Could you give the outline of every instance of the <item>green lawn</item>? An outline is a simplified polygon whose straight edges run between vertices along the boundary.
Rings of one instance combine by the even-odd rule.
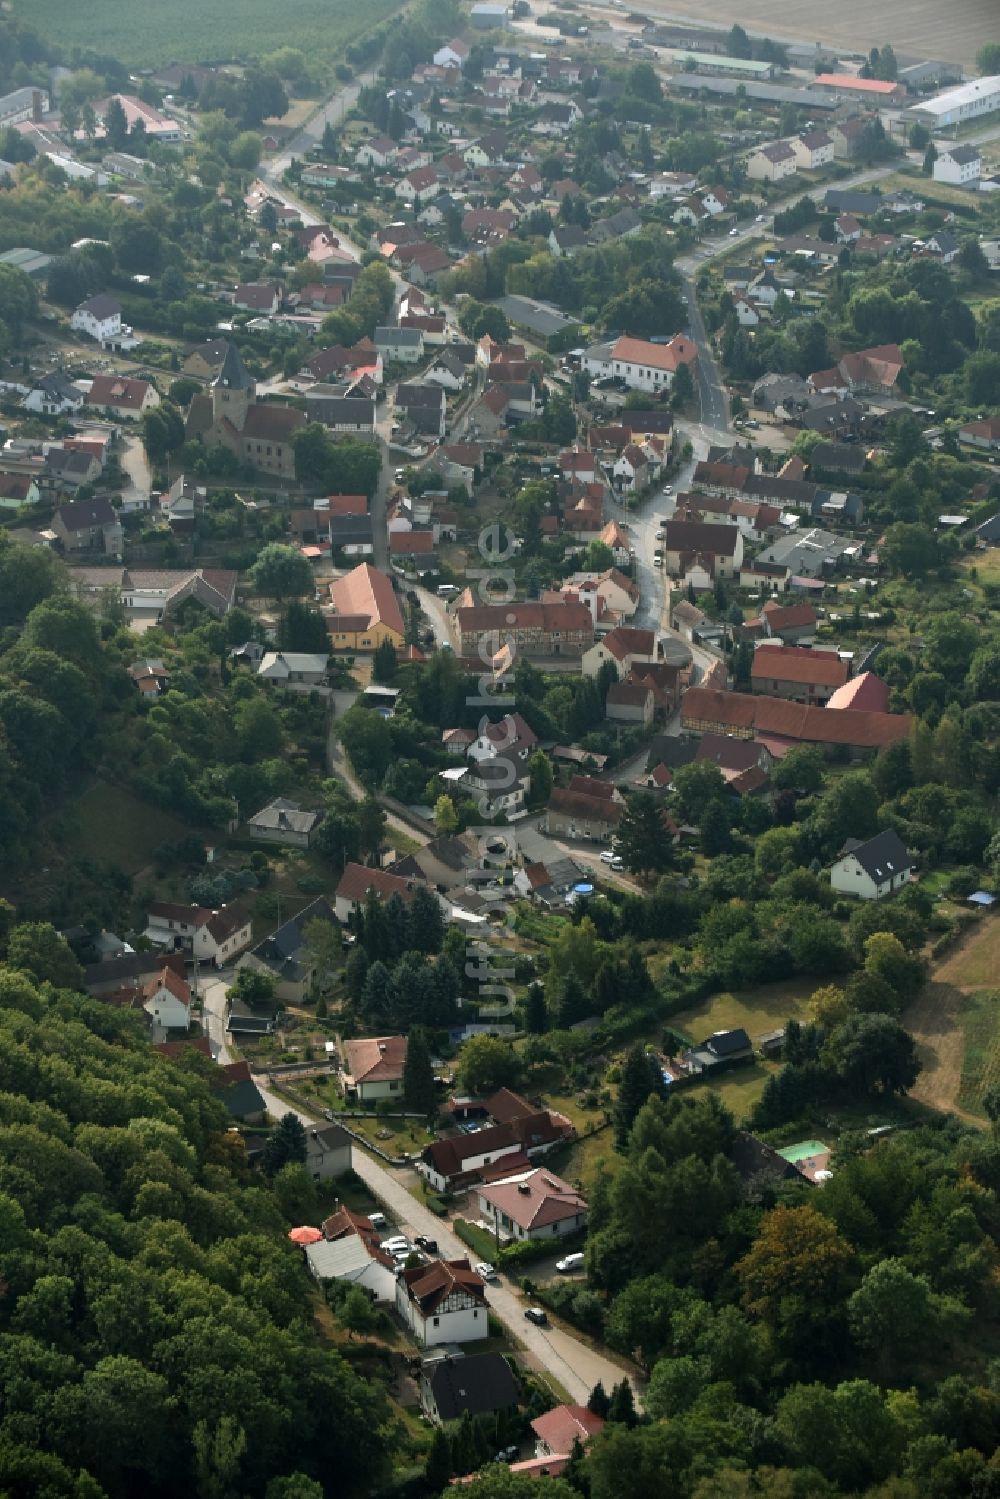
[[[116,57],[131,68],[170,63],[234,59],[249,60],[287,45],[302,49],[311,60],[329,58],[399,9],[398,0],[370,0],[362,7],[347,0],[300,0],[292,7],[278,7],[266,0],[244,0],[238,5],[221,2],[207,7],[198,0],[174,0],[168,7],[151,0],[132,0],[126,11],[113,0],[92,0],[85,6],[62,0],[15,0],[15,9],[46,38],[57,39],[68,55],[76,46]]]
[[[668,1023],[671,1028],[689,1035],[697,1042],[718,1031],[744,1027],[753,1041],[767,1031],[779,1028],[790,1018],[803,1019],[807,1016],[809,999],[820,983],[814,980],[796,980],[763,986],[745,991],[719,993],[672,1017]]]
[[[997,1024],[1000,1013],[1000,990],[976,990],[966,995],[962,1013],[962,1026],[964,1042],[960,1085],[957,1100],[959,1107],[981,1118],[986,1118],[981,1102],[984,1091],[989,1087],[1000,1082],[1000,1032]]]

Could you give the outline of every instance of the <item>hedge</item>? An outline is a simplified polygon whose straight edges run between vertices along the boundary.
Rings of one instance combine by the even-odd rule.
[[[456,1235],[473,1250],[480,1259],[487,1262],[494,1262],[498,1255],[497,1245],[492,1235],[463,1219],[459,1218],[454,1221],[453,1226]]]

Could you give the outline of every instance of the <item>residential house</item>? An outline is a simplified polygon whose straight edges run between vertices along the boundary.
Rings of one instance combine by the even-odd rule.
[[[345,514],[331,513],[329,517],[329,539],[333,550],[342,553],[346,557],[361,557],[374,555],[374,534],[372,517],[368,514]]]
[[[303,809],[296,803],[285,798],[277,798],[247,820],[246,825],[250,837],[255,840],[277,844],[285,847],[308,848],[312,834],[322,817],[319,812]]]
[[[401,609],[390,579],[368,563],[362,563],[347,575],[333,581],[329,586],[332,610],[325,618],[333,651],[373,651],[386,638],[398,648],[404,644],[405,630]]]
[[[626,680],[612,683],[609,687],[606,698],[605,715],[608,720],[628,723],[647,728],[652,724],[656,706],[656,696],[651,685],[639,681]]]
[[[711,582],[719,579],[730,580],[738,576],[743,559],[743,536],[738,526],[708,524],[700,521],[670,520],[665,523],[663,545],[664,567],[671,577],[686,578],[700,567]]]
[[[632,237],[640,232],[643,226],[641,216],[635,208],[627,205],[616,212],[607,217],[598,220],[591,225],[590,234],[592,242],[598,245],[612,242],[622,238]]]
[[[482,728],[482,732],[470,743],[466,752],[468,758],[479,762],[501,758],[526,760],[537,744],[537,736],[520,714],[515,712],[504,716],[499,722],[487,722]]]
[[[833,137],[828,131],[816,129],[804,132],[799,136],[791,139],[789,143],[795,157],[797,170],[816,170],[833,162],[835,157],[835,145]]]
[[[833,122],[827,129],[833,141],[835,160],[851,160],[857,157],[866,139],[870,122],[868,118],[860,116]]]
[[[215,1075],[210,1084],[214,1096],[222,1103],[231,1119],[243,1124],[258,1124],[264,1121],[267,1110],[265,1101],[251,1073],[249,1064],[245,1059],[232,1063],[223,1063],[214,1069]],[[210,1044],[207,1055],[211,1059]],[[163,1043],[168,1047],[172,1043]]]
[[[216,618],[221,618],[233,607],[238,577],[237,572],[219,569],[144,570],[117,566],[73,567],[71,583],[73,593],[90,606],[100,608],[109,588],[117,590],[131,626],[157,624],[170,617],[187,598],[194,597]]]
[[[784,140],[758,147],[748,155],[745,165],[747,177],[752,181],[779,182],[795,174],[799,164],[796,153],[790,144]]]
[[[335,893],[335,912],[338,920],[346,924],[351,916],[363,908],[370,894],[381,900],[387,900],[393,895],[399,895],[405,904],[410,900],[417,881],[412,878],[405,878],[391,872],[362,865],[355,862],[348,862],[345,866]]]
[[[101,293],[86,300],[75,309],[70,320],[72,330],[85,334],[106,348],[121,348],[131,340],[132,330],[121,322],[122,306],[117,298]]]
[[[92,379],[86,402],[88,406],[113,417],[130,420],[138,420],[150,409],[160,405],[159,391],[149,382],[141,379],[112,375],[98,375]]]
[[[513,1174],[481,1185],[476,1189],[479,1214],[490,1226],[499,1241],[546,1241],[582,1231],[586,1222],[587,1202],[578,1191],[546,1168],[530,1167]]]
[[[913,878],[914,863],[897,832],[891,827],[864,841],[849,839],[831,870],[831,885],[835,891],[854,895],[864,900],[881,900],[911,882]]]
[[[497,1352],[454,1357],[449,1355],[425,1360],[421,1366],[419,1380],[421,1409],[426,1417],[437,1425],[459,1421],[468,1413],[472,1418],[513,1410],[521,1398],[521,1388],[506,1358]]]
[[[513,651],[528,656],[581,656],[593,642],[594,628],[590,609],[582,603],[569,601],[547,603],[529,601],[509,604],[474,605],[460,608],[455,612],[460,639],[460,653],[463,657],[484,662],[492,658],[508,643]],[[489,657],[482,656],[483,645],[489,648]]]
[[[668,343],[656,343],[624,334],[612,344],[594,345],[583,356],[583,368],[594,377],[615,377],[624,380],[628,388],[656,392],[669,388],[680,364],[694,366],[697,361],[697,347],[686,335],[678,333]]]
[[[269,974],[275,981],[277,999],[290,1003],[299,1003],[308,991],[312,978],[311,960],[304,943],[303,933],[313,920],[325,921],[339,931],[339,924],[330,905],[324,897],[317,897],[297,914],[243,955],[237,963],[237,969],[244,967]]]
[[[949,265],[957,260],[961,247],[958,239],[954,233],[947,229],[938,229],[929,235],[925,242],[925,251],[939,259],[942,264]]]
[[[697,186],[697,175],[684,171],[666,171],[653,174],[649,180],[648,189],[650,198],[655,201],[664,197],[674,199],[690,195]]]
[[[595,781],[589,777],[574,777],[570,787],[553,787],[544,816],[544,829],[549,836],[608,841],[617,829],[623,810],[623,804],[614,798],[614,787],[609,783]]]
[[[717,766],[730,790],[737,795],[751,794],[765,789],[773,760],[771,752],[763,741],[739,739],[726,735],[704,734],[701,738],[694,758],[696,763],[707,761]]]
[[[445,436],[447,415],[447,399],[445,390],[440,384],[423,382],[401,382],[397,387],[395,399],[396,410],[417,432],[440,439]]]
[[[469,56],[471,49],[470,44],[459,38],[454,38],[434,53],[432,61],[437,66],[463,68]]]
[[[1000,452],[1000,416],[996,417],[988,417],[968,422],[960,427],[958,435],[961,442],[987,452]]]
[[[417,363],[423,358],[423,336],[419,328],[383,327],[375,327],[374,334],[375,346],[384,362],[405,363]]]
[[[478,473],[483,467],[483,450],[480,444],[461,443],[441,446],[438,450],[435,461],[442,474],[442,478],[448,486],[463,484],[471,495]]]
[[[253,312],[258,315],[273,316],[282,304],[283,290],[279,283],[267,281],[265,282],[243,283],[235,287],[233,303],[235,308]]]
[[[439,384],[445,391],[456,393],[464,389],[468,378],[468,369],[461,359],[449,349],[445,349],[435,359],[425,372],[423,378],[425,383]]]
[[[555,1407],[532,1421],[531,1428],[535,1436],[536,1458],[557,1460],[570,1457],[577,1442],[583,1447],[604,1428],[605,1420],[590,1410],[587,1406],[564,1404]]]
[[[77,413],[85,402],[82,392],[63,370],[56,369],[47,373],[36,380],[22,402],[23,409],[34,414],[49,416],[60,416]]]
[[[572,257],[580,250],[586,247],[588,243],[588,237],[586,231],[576,225],[555,225],[548,235],[548,243],[552,254],[559,257]]]
[[[604,664],[610,660],[615,663],[620,679],[625,677],[636,663],[655,663],[657,659],[656,635],[652,629],[624,626],[617,626],[585,652],[582,661],[582,675],[595,678]]]
[[[787,698],[799,702],[824,705],[836,690],[847,682],[849,672],[848,663],[835,651],[805,649],[801,647],[767,643],[759,645],[754,654],[751,670],[752,691],[775,697]]]
[[[809,602],[784,606],[772,600],[764,604],[760,617],[763,635],[768,638],[777,639],[786,645],[794,645],[815,634],[818,616],[814,607]]]
[[[306,1261],[311,1274],[320,1282],[332,1279],[344,1281],[357,1286],[376,1302],[390,1303],[395,1300],[394,1262],[389,1254],[380,1248],[379,1237],[369,1218],[341,1207],[322,1223],[323,1239],[305,1247]]]
[[[761,322],[761,314],[749,299],[740,293],[733,297],[733,308],[740,326],[746,328],[757,328]]]
[[[533,1156],[541,1155],[574,1135],[573,1127],[565,1117],[527,1105],[527,1112],[519,1108],[507,1117],[473,1133],[448,1135],[433,1142],[424,1149],[416,1168],[436,1191],[459,1191],[484,1180],[528,1169]]]
[[[129,665],[128,674],[139,693],[141,698],[148,699],[154,698],[167,688],[171,676],[161,660],[148,658]]]
[[[616,460],[611,471],[612,484],[617,494],[641,494],[658,476],[659,464],[651,462],[646,452],[635,443],[628,443]]]
[[[161,494],[159,504],[160,514],[175,532],[188,533],[193,531],[196,516],[204,510],[207,500],[207,488],[199,485],[187,474],[179,474],[165,494]]]
[[[229,963],[250,944],[252,937],[251,917],[237,904],[222,905],[219,909],[159,901],[153,901],[147,908],[144,936],[158,949],[179,950],[202,962],[209,962],[219,969]]]
[[[383,168],[395,161],[400,149],[389,136],[379,135],[363,142],[355,154],[354,160],[356,165],[366,167]]]
[[[427,165],[414,168],[394,183],[393,190],[396,196],[409,203],[419,205],[435,197],[440,189],[440,180],[434,166]]]
[[[416,1342],[425,1347],[441,1344],[465,1343],[489,1336],[487,1305],[483,1280],[471,1268],[467,1258],[450,1261],[441,1259],[400,1272],[396,1282],[396,1309]]]
[[[53,514],[51,528],[64,552],[89,551],[104,551],[115,556],[121,556],[123,549],[123,532],[118,513],[105,495],[88,500],[81,500],[60,505]]]
[[[427,883],[443,894],[474,883],[483,864],[476,839],[471,833],[454,836],[439,836],[422,845],[393,864],[389,872],[400,877]],[[442,743],[448,753],[462,753],[461,743],[454,751],[446,735],[463,735],[474,731],[446,730],[442,736]]]
[[[744,1028],[740,1027],[731,1030],[716,1032],[699,1045],[689,1049],[682,1054],[681,1061],[688,1072],[695,1075],[727,1070],[733,1066],[753,1060],[753,1047],[749,1036]]]
[[[279,651],[265,652],[257,669],[258,678],[270,685],[285,687],[296,685],[313,687],[326,684],[329,662],[328,654]]]
[[[150,1021],[153,1041],[161,1041],[167,1038],[167,1033],[174,1030],[190,1030],[191,991],[187,981],[168,965],[164,965],[157,976],[146,983],[142,991],[142,1007]]]
[[[671,623],[674,630],[685,640],[690,643],[693,641],[695,632],[699,625],[704,623],[706,616],[702,610],[685,598],[681,598],[677,603],[672,606],[671,615]]]
[[[405,1035],[389,1036],[344,1041],[342,1070],[339,1076],[339,1086],[345,1097],[362,1104],[373,1104],[381,1099],[394,1098],[402,1102],[402,1084],[407,1052],[407,1041]]]
[[[947,183],[952,185],[977,188],[982,174],[982,159],[980,149],[974,145],[942,143],[937,146],[937,156],[933,163],[932,174],[933,180]]]
[[[833,370],[810,375],[809,383],[814,391],[829,389],[865,394],[892,395],[896,393],[898,379],[906,364],[898,344],[887,344],[844,355]]]
[[[376,403],[373,398],[358,394],[330,394],[334,390],[348,390],[348,386],[332,387],[320,385],[306,391],[306,418],[310,421],[317,421],[336,434],[362,435],[369,438],[374,437],[376,422]]]

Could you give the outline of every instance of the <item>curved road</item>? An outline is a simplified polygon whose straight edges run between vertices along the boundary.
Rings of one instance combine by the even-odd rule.
[[[523,1344],[534,1367],[550,1373],[573,1401],[584,1404],[599,1379],[608,1391],[626,1374],[636,1387],[636,1371],[619,1364],[605,1354],[597,1352],[560,1327],[538,1328],[524,1319],[524,1303],[513,1288],[501,1278],[488,1287],[489,1306],[517,1343]],[[443,1255],[451,1259],[470,1256],[470,1251],[445,1224],[408,1191],[406,1181],[413,1173],[389,1170],[353,1143],[353,1167],[377,1200],[390,1211],[400,1230],[411,1238],[418,1233],[436,1239]],[[202,986],[205,1023],[214,1057],[221,1064],[235,1060],[227,1043],[225,1028],[225,993],[233,977],[214,976]],[[309,1129],[315,1126],[319,1118],[306,1114],[269,1088],[262,1078],[255,1079],[269,1113],[276,1119],[291,1111]],[[642,1404],[636,1390],[636,1404]]]

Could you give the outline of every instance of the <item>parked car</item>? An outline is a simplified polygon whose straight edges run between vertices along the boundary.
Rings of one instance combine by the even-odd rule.
[[[381,1231],[388,1227],[388,1221],[385,1215],[380,1211],[376,1211],[368,1214],[369,1221],[376,1230]]]
[[[474,1271],[486,1282],[490,1282],[498,1280],[498,1274],[496,1269],[491,1262],[478,1262],[473,1267]]]
[[[519,1453],[519,1449],[515,1444],[498,1451],[493,1460],[495,1462],[509,1464],[517,1460]]]
[[[379,1247],[391,1255],[394,1255],[400,1252],[408,1252],[411,1247],[409,1240],[404,1236],[399,1235],[388,1238],[381,1242]]]
[[[535,1307],[530,1307],[525,1310],[525,1318],[537,1326],[543,1327],[548,1325],[548,1319],[547,1314],[544,1309]]]
[[[583,1252],[573,1252],[556,1262],[556,1270],[563,1274],[574,1273],[583,1270],[585,1265],[585,1256]]]
[[[613,868],[619,868],[623,867],[621,857],[615,853],[612,849],[602,849],[599,856],[601,862]]]
[[[416,1235],[414,1241],[415,1245],[420,1248],[429,1253],[439,1253],[437,1240],[423,1235]]]

